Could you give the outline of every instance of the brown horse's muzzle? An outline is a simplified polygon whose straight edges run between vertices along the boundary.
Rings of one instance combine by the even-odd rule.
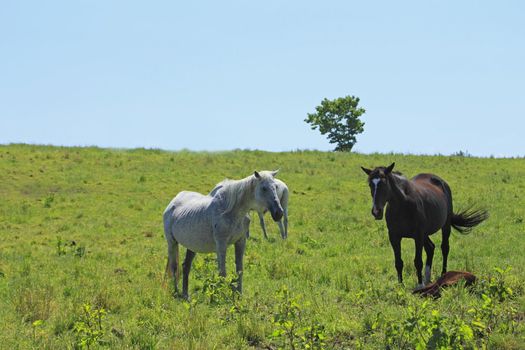
[[[383,208],[380,209],[372,208],[371,212],[375,219],[377,220],[381,220],[383,217]]]

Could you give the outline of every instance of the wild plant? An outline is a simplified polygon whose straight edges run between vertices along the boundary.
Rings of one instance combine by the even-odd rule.
[[[85,348],[89,349],[94,345],[101,344],[106,331],[103,326],[103,321],[106,316],[106,310],[103,308],[95,309],[94,310],[90,304],[84,304],[82,307],[82,312],[80,316],[80,320],[76,322],[73,329],[77,338],[77,346],[80,348]]]
[[[57,238],[56,249],[56,251],[58,256],[62,256],[67,254],[69,253],[73,255],[74,256],[81,258],[85,255],[86,251],[86,250],[85,246],[81,245],[79,245],[74,241],[65,242],[59,235]]]
[[[409,306],[407,310],[407,316],[404,320],[396,322],[391,320],[386,322],[386,345],[390,348],[440,349],[456,349],[475,348],[473,327],[459,317],[449,318],[441,314],[439,310],[431,309],[430,301],[426,300],[419,305]]]
[[[32,324],[32,329],[33,341],[36,341],[39,334],[39,329],[42,328],[44,321],[40,319],[33,321]]]
[[[236,291],[236,286],[238,282],[238,277],[234,274],[230,276],[226,277],[222,277],[215,273],[212,273],[205,278],[203,285],[203,293],[206,297],[208,303],[214,305],[230,304],[235,303],[238,298],[239,300],[240,294]]]
[[[54,195],[52,194],[48,196],[44,199],[44,208],[51,208],[51,206],[54,201]]]
[[[57,236],[57,241],[56,245],[57,255],[60,256],[65,255],[66,253],[65,244],[60,236],[58,238]]]
[[[275,328],[271,336],[281,348],[293,349],[323,349],[325,345],[325,326],[315,320],[306,325],[302,308],[297,297],[293,297],[287,287],[283,286],[277,293],[278,302],[277,309],[274,315],[272,322]]]
[[[500,333],[506,334],[515,332],[517,328],[516,309],[511,305],[505,305],[505,307],[501,304],[513,295],[512,289],[506,284],[504,276],[510,269],[495,268],[496,275],[480,282],[476,292],[482,301],[470,308],[464,317],[443,315],[439,310],[432,308],[432,302],[428,300],[412,302],[408,307],[406,317],[400,320],[390,320],[378,317],[379,328],[385,328],[385,341],[387,346],[393,348],[438,349],[473,349],[484,348],[488,346],[491,333],[498,329]]]

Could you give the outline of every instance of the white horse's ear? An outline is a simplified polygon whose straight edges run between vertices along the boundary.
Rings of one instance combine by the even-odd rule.
[[[260,174],[256,171],[254,171],[254,176],[258,179],[262,178],[261,177]]]
[[[281,169],[277,169],[277,170],[271,172],[272,176],[275,177],[278,173],[280,170]]]

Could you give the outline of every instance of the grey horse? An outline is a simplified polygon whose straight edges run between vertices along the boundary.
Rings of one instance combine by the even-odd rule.
[[[247,215],[250,209],[256,206],[267,207],[274,221],[279,221],[282,217],[284,212],[276,192],[275,177],[278,171],[255,171],[254,174],[240,180],[233,180],[223,181],[221,187],[213,196],[187,191],[180,192],[169,204],[165,210],[163,216],[165,236],[168,244],[168,260],[166,268],[169,275],[174,277],[175,293],[178,293],[179,267],[179,244],[187,248],[185,259],[183,263],[183,286],[182,296],[188,299],[188,280],[192,262],[196,253],[207,253],[216,252],[219,274],[226,277],[226,251],[228,245],[235,244],[235,261],[238,278],[237,290],[242,293],[243,258],[250,219]]]
[[[282,239],[286,239],[288,235],[288,206],[289,190],[286,184],[282,181],[278,179],[275,179],[275,183],[276,191],[279,201],[283,210],[283,218],[277,222],[280,232]],[[268,239],[264,218],[264,214],[268,211],[268,207],[261,205],[257,203],[254,203],[254,207],[250,208],[251,210],[255,210],[258,215],[260,224],[265,238]],[[215,188],[208,194],[213,197],[222,186],[224,181],[215,186]],[[247,233],[247,237],[249,237],[249,230]]]

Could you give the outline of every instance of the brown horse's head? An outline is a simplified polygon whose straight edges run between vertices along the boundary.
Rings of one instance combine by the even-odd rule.
[[[371,192],[372,200],[372,208],[371,212],[376,220],[382,220],[384,207],[390,196],[391,190],[391,185],[389,180],[388,182],[388,178],[394,167],[396,163],[392,163],[389,167],[377,167],[373,170],[361,167],[364,172],[368,175],[368,180]]]

